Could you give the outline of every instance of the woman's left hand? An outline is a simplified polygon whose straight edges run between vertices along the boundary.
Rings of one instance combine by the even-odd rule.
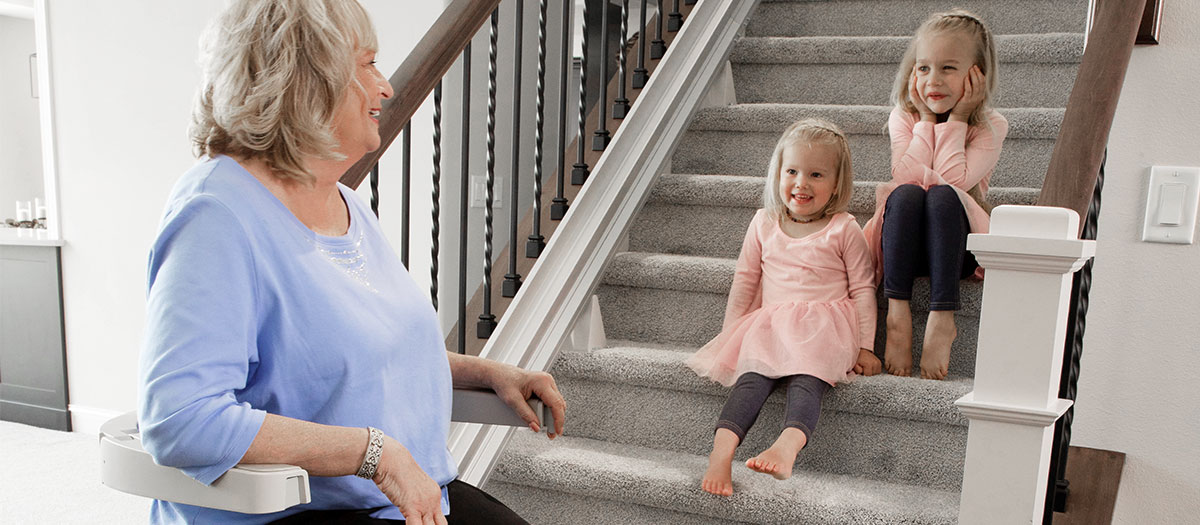
[[[977,65],[972,65],[964,79],[964,87],[962,95],[956,105],[952,108],[950,117],[966,122],[972,113],[982,104],[987,93],[985,76]]]
[[[497,395],[509,405],[536,432],[540,431],[536,416],[525,400],[535,395],[552,411],[554,429],[547,433],[551,440],[563,433],[565,414],[565,401],[558,388],[554,379],[549,373],[527,371],[511,365],[501,365],[497,363],[490,378],[490,385]]]

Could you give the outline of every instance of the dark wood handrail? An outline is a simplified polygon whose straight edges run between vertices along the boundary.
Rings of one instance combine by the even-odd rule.
[[[1038,202],[1039,205],[1063,207],[1075,210],[1079,215],[1081,232],[1107,145],[1108,138],[1127,68],[1147,0],[1097,0],[1091,32],[1074,84]]]
[[[381,144],[379,148],[369,153],[347,170],[340,180],[349,187],[356,188],[362,181],[441,79],[449,70],[472,38],[499,5],[502,0],[454,0],[439,17],[404,61],[388,79],[395,95],[382,106],[379,129]]]

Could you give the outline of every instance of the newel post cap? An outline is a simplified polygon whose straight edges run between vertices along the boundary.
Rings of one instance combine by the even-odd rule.
[[[975,256],[980,265],[987,269],[1017,270],[1044,273],[1070,273],[1076,271],[1095,254],[1095,241],[1077,239],[1079,217],[1075,211],[1064,208],[1036,206],[1001,205],[995,208],[991,213],[990,234],[969,234],[967,247]]]

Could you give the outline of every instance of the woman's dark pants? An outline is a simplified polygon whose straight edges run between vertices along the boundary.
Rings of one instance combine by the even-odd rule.
[[[897,187],[886,200],[882,229],[883,284],[885,297],[911,301],[914,278],[930,276],[930,311],[960,309],[959,280],[972,275],[978,266],[973,255],[966,250],[966,239],[970,230],[968,220],[958,195],[951,186],[934,186],[926,190],[917,185],[905,184]]]

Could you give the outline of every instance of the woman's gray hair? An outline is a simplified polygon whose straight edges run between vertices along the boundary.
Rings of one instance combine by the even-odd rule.
[[[282,179],[311,183],[314,179],[305,166],[305,157],[344,161],[345,156],[336,151],[339,146],[332,125],[336,109],[355,80],[356,55],[362,50],[378,50],[376,34],[365,9],[355,0],[235,0],[207,29],[201,40],[202,84],[195,103],[190,133],[197,156],[223,154],[250,159],[261,159]]]
[[[786,213],[786,204],[779,195],[780,174],[783,150],[794,144],[802,144],[810,146],[814,144],[827,145],[836,148],[838,153],[837,179],[834,192],[822,213],[822,217],[846,211],[853,195],[853,176],[850,152],[846,136],[836,125],[821,119],[809,118],[793,123],[783,133],[776,144],[769,163],[763,195],[763,207],[773,217],[778,219]]]
[[[912,114],[918,113],[909,96],[909,82],[912,76],[915,63],[915,52],[918,41],[931,35],[956,32],[965,35],[976,44],[975,62],[985,76],[985,97],[968,119],[968,125],[989,125],[987,116],[990,111],[990,103],[995,95],[998,78],[997,69],[998,63],[993,35],[978,16],[964,10],[957,9],[946,12],[933,14],[918,28],[905,53],[896,74],[891,95],[892,102],[900,109]]]

